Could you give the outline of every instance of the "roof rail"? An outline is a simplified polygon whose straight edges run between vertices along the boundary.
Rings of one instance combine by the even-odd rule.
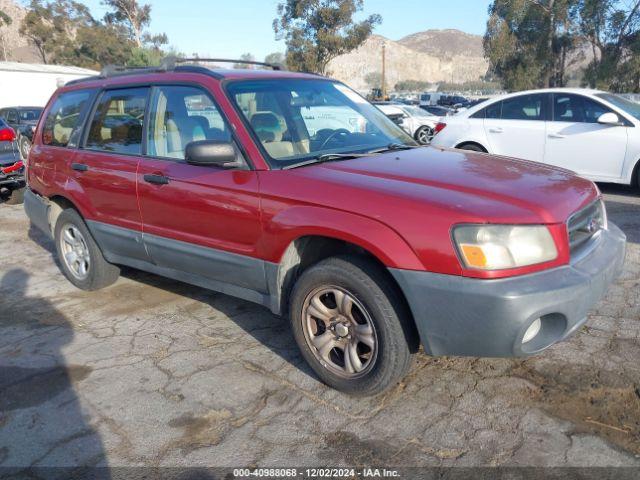
[[[105,66],[102,70],[99,76],[101,78],[108,78],[121,75],[127,75],[139,73],[145,73],[164,72],[168,70],[163,63],[159,66],[155,66],[151,67],[145,66],[131,66],[109,65]]]
[[[229,63],[264,66],[277,71],[284,69],[282,65],[249,60],[216,58],[182,58],[174,56],[168,56],[163,59],[160,66],[165,70],[173,70],[178,64],[207,62],[208,63]]]

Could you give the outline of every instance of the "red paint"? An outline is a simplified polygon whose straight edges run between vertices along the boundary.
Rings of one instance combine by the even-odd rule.
[[[278,263],[292,241],[302,236],[319,235],[340,239],[361,246],[389,267],[486,278],[519,275],[567,264],[569,260],[568,241],[565,222],[571,214],[596,199],[599,194],[594,184],[563,170],[525,161],[500,158],[474,152],[425,148],[287,170],[271,170],[224,92],[220,80],[200,74],[174,72],[102,79],[66,87],[62,91],[141,83],[194,83],[209,91],[225,114],[253,168],[249,171],[231,171],[142,157],[129,157],[78,150],[63,149],[42,145],[41,124],[35,133],[28,174],[31,187],[42,195],[67,197],[86,218]],[[545,264],[498,272],[464,271],[458,258],[451,238],[452,227],[461,223],[544,224],[549,227],[559,252],[557,260]],[[291,72],[223,71],[226,78],[305,77]],[[144,174],[160,174],[171,178],[168,185],[152,185],[143,180]],[[72,163],[84,163],[90,167],[86,173],[70,169]]]

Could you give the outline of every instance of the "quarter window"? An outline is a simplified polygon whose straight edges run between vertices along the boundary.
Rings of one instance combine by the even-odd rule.
[[[106,91],[101,98],[92,120],[85,147],[89,149],[131,155],[142,155],[143,122],[148,95],[148,88],[133,88],[118,90]]]
[[[49,111],[44,124],[43,131],[43,144],[53,146],[66,147],[73,143],[71,138],[79,135],[79,129],[83,112],[87,106],[92,94],[90,91],[77,91],[62,94],[57,98]]]
[[[612,111],[600,103],[579,95],[569,94],[554,94],[554,121],[561,122],[584,123],[597,123],[599,116]]]
[[[147,143],[147,154],[151,156],[179,159],[185,159],[185,147],[192,142],[202,140],[215,140],[227,142],[231,142],[231,134],[221,114],[210,97],[198,88],[183,86],[156,87],[153,92],[149,122],[150,122]]]

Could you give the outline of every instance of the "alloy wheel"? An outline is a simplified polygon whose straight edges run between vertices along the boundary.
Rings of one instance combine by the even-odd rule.
[[[337,375],[348,379],[360,377],[369,372],[375,363],[378,351],[377,335],[370,315],[362,303],[352,294],[343,288],[335,286],[326,286],[315,289],[307,297],[303,305],[303,330],[308,346],[318,361],[326,368]]]

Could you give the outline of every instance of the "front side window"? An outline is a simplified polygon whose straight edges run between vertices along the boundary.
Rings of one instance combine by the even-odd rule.
[[[554,94],[554,121],[559,122],[588,123],[597,123],[600,116],[612,111],[600,103],[580,95],[570,94]]]
[[[43,131],[43,143],[46,145],[62,147],[69,147],[73,136],[78,135],[82,116],[84,111],[88,106],[92,93],[88,91],[76,91],[61,94],[55,101],[49,111],[44,124]]]
[[[543,112],[545,95],[535,94],[530,95],[524,95],[502,100],[502,107],[501,118],[504,120],[522,120],[537,121],[544,120]]]
[[[132,88],[107,91],[102,95],[93,117],[85,146],[87,149],[131,155],[142,155],[143,123],[149,88]]]
[[[198,88],[185,86],[165,86],[155,88],[152,96],[147,144],[147,154],[151,156],[179,159],[185,159],[185,147],[193,141],[206,140],[213,140],[231,142],[231,134],[220,112],[213,102],[211,97]]]
[[[230,84],[227,88],[232,100],[245,118],[248,125],[263,148],[272,167],[281,168],[316,159],[321,155],[336,153],[344,154],[365,152],[386,147],[392,144],[416,145],[413,140],[379,110],[349,88],[341,84],[324,80],[279,79],[273,80],[240,81]]]

